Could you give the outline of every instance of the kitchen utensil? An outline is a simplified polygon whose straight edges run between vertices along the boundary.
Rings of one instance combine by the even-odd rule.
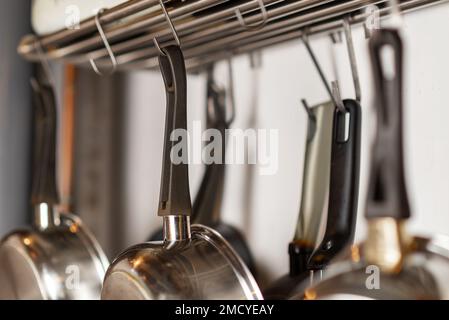
[[[249,268],[252,274],[255,275],[255,266],[253,258],[248,246],[243,236],[238,229],[225,223],[221,219],[222,201],[223,197],[225,177],[225,173],[226,131],[230,126],[232,122],[227,119],[226,104],[226,91],[218,86],[215,82],[213,76],[213,67],[208,69],[207,90],[207,102],[206,123],[207,129],[213,129],[218,130],[222,139],[220,159],[220,163],[214,162],[206,165],[206,169],[193,205],[193,209],[191,219],[192,223],[208,226],[219,232],[233,248],[238,254]],[[163,239],[163,230],[158,230],[150,239],[150,241],[159,241]]]
[[[309,110],[309,118],[321,111],[321,117],[309,120],[309,132],[306,150],[305,173],[300,215],[294,240],[289,244],[290,268],[290,273],[277,281],[264,293],[265,298],[280,299],[286,299],[297,293],[301,283],[308,278],[310,271],[323,270],[331,260],[353,240],[357,211],[360,155],[360,135],[361,113],[360,105],[354,100],[344,100],[345,112],[341,112],[332,104],[324,105],[319,109]],[[323,218],[327,220],[323,238],[320,243],[319,234],[320,228]],[[327,214],[322,213],[327,202]]]
[[[360,159],[361,129],[361,109],[360,105],[356,100],[346,99],[343,103],[347,112],[341,112],[337,109],[334,113],[334,122],[332,140],[331,163],[331,172],[329,192],[327,221],[324,235],[322,240],[311,256],[309,262],[309,269],[316,270],[322,270],[329,264],[332,259],[353,242],[354,238],[357,214],[359,187]]]
[[[371,299],[449,299],[448,288],[449,246],[443,244],[439,239],[428,239],[409,235],[405,229],[405,223],[410,216],[410,209],[405,180],[403,146],[402,90],[403,52],[402,42],[398,31],[393,29],[381,29],[374,32],[369,43],[376,95],[375,105],[377,113],[377,132],[372,155],[370,182],[367,200],[366,217],[368,224],[367,240],[359,247],[354,248],[345,259],[331,267],[324,280],[313,286],[305,289],[305,297],[309,299],[336,299],[340,298]],[[302,294],[296,298],[303,298]]]
[[[307,208],[300,215],[295,240],[289,245],[290,265],[290,274],[282,278],[266,291],[265,296],[281,299],[288,298],[299,291],[304,280],[313,281],[315,271],[320,271],[319,276],[331,260],[349,244],[353,242],[357,212],[360,160],[361,110],[360,106],[361,94],[357,63],[353,44],[351,26],[348,18],[344,18],[343,22],[356,99],[341,100],[338,81],[334,81],[331,88],[309,42],[307,29],[304,33],[303,39],[304,44],[332,101],[328,103],[328,110],[334,114],[330,121],[322,122],[317,120],[314,114],[305,101],[303,103],[309,116],[309,127],[308,142],[306,150],[305,175],[301,208]],[[326,224],[322,240],[318,238],[322,223],[326,219]],[[327,215],[322,213],[327,199]],[[313,138],[315,132],[323,141]],[[311,198],[313,206],[309,208],[308,202]],[[320,186],[317,190],[313,189],[314,184]],[[309,216],[307,225],[303,219]]]
[[[308,275],[308,261],[313,251],[317,245],[322,217],[324,213],[329,189],[331,142],[332,138],[333,114],[333,103],[324,103],[311,108],[307,107],[308,119],[307,137],[303,175],[303,182],[299,215],[294,237],[288,248],[290,264],[290,269],[289,273],[279,279],[264,291],[264,297],[268,299],[284,299],[289,297],[291,292],[297,285],[301,281]]]
[[[184,57],[179,46],[172,45],[162,49],[159,59],[160,66],[166,87],[167,109],[161,190],[158,214],[163,218],[164,241],[144,243],[130,248],[118,256],[109,269],[104,280],[102,295],[104,299],[261,299],[261,293],[253,277],[246,266],[222,236],[211,228],[200,225],[193,225],[190,229],[191,206],[187,163],[181,162],[175,164],[171,159],[171,154],[178,141],[171,141],[170,137],[177,138],[176,132],[186,130],[187,124],[186,74]],[[181,156],[187,149],[185,144],[177,154]]]
[[[357,216],[359,185],[360,163],[361,123],[362,117],[360,103],[362,97],[361,86],[359,78],[358,69],[349,17],[345,17],[343,21],[344,31],[354,87],[355,99],[347,99],[341,102],[338,87],[334,82],[334,92],[343,106],[343,111],[338,107],[334,114],[333,141],[332,147],[330,191],[326,226],[323,239],[312,255],[309,262],[309,268],[314,271],[318,270],[322,271],[336,255],[353,242]]]
[[[55,207],[60,203],[56,183],[56,143],[57,119],[55,97],[52,87],[47,83],[39,83],[35,81],[34,86],[34,101],[36,106],[35,153],[34,160],[32,196],[31,201],[34,208],[34,227],[30,229],[18,230],[8,235],[1,241],[0,250],[0,299],[99,299],[102,281],[108,264],[107,258],[92,235],[77,217],[68,213],[59,212]]]

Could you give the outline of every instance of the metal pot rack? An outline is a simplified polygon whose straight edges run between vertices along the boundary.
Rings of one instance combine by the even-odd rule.
[[[164,5],[175,28],[185,55],[189,71],[194,72],[213,62],[297,39],[307,31],[308,35],[336,32],[343,28],[343,18],[348,17],[352,25],[364,23],[367,18],[366,8],[371,5],[378,5],[380,18],[391,14],[391,1],[387,0],[247,0],[165,0]],[[40,37],[29,35],[23,38],[17,50],[26,60],[35,61],[44,58],[50,60],[62,60],[78,65],[88,65],[92,59],[99,68],[110,68],[112,59],[119,69],[144,69],[156,67],[158,51],[153,42],[155,37],[162,46],[174,42],[173,32],[167,20],[159,0],[129,0],[115,7],[101,12],[98,16],[82,21],[77,29],[65,29]],[[404,13],[429,6],[444,3],[448,0],[398,0],[398,8]]]

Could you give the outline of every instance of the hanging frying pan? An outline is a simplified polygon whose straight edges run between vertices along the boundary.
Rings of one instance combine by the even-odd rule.
[[[332,103],[326,103],[311,108],[307,107],[308,119],[307,137],[305,153],[303,176],[303,182],[299,215],[293,241],[289,245],[288,249],[290,261],[290,269],[289,274],[280,278],[264,291],[264,297],[268,299],[284,299],[289,297],[291,292],[296,286],[298,282],[303,280],[308,274],[308,261],[313,251],[317,245],[321,220],[325,209],[326,199],[328,193],[330,172],[331,140],[333,120],[333,107]]]
[[[290,273],[276,281],[264,294],[265,298],[278,299],[286,299],[297,293],[302,282],[309,277],[311,271],[323,270],[331,260],[353,240],[357,212],[360,154],[360,136],[361,110],[359,104],[354,100],[344,100],[346,112],[341,112],[331,104],[326,104],[309,110],[309,130],[306,148],[306,154],[300,215],[294,240],[289,244],[290,268]],[[322,218],[327,219],[326,226],[323,238],[320,243],[319,235]],[[328,197],[327,214],[323,214],[326,203]]]
[[[255,266],[253,258],[248,246],[242,234],[234,227],[225,223],[221,219],[222,202],[224,189],[225,175],[226,130],[230,128],[231,122],[227,120],[226,109],[226,91],[218,87],[213,78],[213,66],[208,70],[207,89],[207,104],[206,121],[207,129],[213,129],[218,130],[222,138],[220,159],[220,163],[214,162],[206,165],[206,169],[193,205],[191,220],[193,224],[199,224],[211,227],[222,235],[242,259],[249,268],[252,274],[255,275]],[[158,230],[150,239],[150,241],[159,241],[163,239],[163,230]]]
[[[361,129],[361,121],[362,117],[360,104],[356,100],[348,99],[343,101],[346,112],[341,112],[336,108],[334,112],[334,122],[332,138],[331,165],[331,172],[329,192],[327,219],[324,236],[320,243],[311,256],[308,263],[311,270],[323,270],[330,262],[337,255],[348,246],[352,244],[354,239],[357,215],[359,188]]]
[[[55,207],[60,203],[56,185],[56,143],[57,119],[55,97],[52,88],[49,84],[34,82],[35,120],[35,136],[32,197],[31,201],[34,208],[34,225],[32,229],[16,231],[8,235],[0,243],[0,299],[31,299],[35,300],[46,299],[99,299],[103,277],[108,265],[108,261],[97,242],[77,217],[71,214],[58,212]]]
[[[182,156],[188,150],[185,145],[169,138],[179,138],[176,133],[187,128],[186,75],[184,58],[180,46],[169,46],[163,49],[165,55],[160,55],[159,62],[166,88],[167,102],[165,136],[160,201],[158,215],[163,217],[164,240],[160,242],[149,242],[131,247],[117,257],[108,270],[103,284],[102,299],[152,299],[157,300],[172,299],[261,299],[261,293],[249,270],[231,247],[219,233],[208,227],[197,225],[190,226],[191,205],[188,174],[188,163],[173,161],[171,155],[176,154]],[[175,151],[180,143],[183,147],[179,152]]]
[[[373,149],[369,190],[367,200],[366,217],[368,224],[368,234],[367,239],[358,250],[352,250],[351,254],[346,260],[335,264],[329,271],[325,280],[312,287],[305,288],[305,296],[309,299],[335,299],[340,298],[371,299],[449,299],[448,287],[449,247],[442,244],[439,239],[429,239],[411,236],[405,232],[404,224],[410,216],[410,211],[405,179],[403,151],[402,86],[402,41],[397,31],[390,29],[380,29],[373,34],[369,44],[375,85],[377,118],[377,133]]]

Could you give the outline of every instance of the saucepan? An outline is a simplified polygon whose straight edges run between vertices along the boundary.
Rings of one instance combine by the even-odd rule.
[[[179,138],[174,130],[185,130],[187,126],[187,99],[185,62],[180,46],[172,45],[162,49],[164,54],[159,55],[159,62],[166,88],[167,106],[161,189],[158,215],[163,217],[163,241],[139,244],[128,249],[117,257],[108,270],[103,284],[102,299],[216,299],[262,299],[261,292],[248,268],[226,240],[217,231],[202,225],[190,225],[191,206],[188,171],[188,164],[184,161],[171,161],[174,154],[182,156],[183,152],[187,152],[186,145],[179,149]]]
[[[54,92],[50,84],[45,81],[34,81],[35,125],[35,133],[32,196],[31,201],[34,208],[34,228],[14,231],[5,237],[0,243],[0,299],[31,299],[35,300],[46,299],[99,299],[104,275],[108,266],[108,261],[96,240],[83,224],[79,218],[69,213],[58,212],[56,207],[59,203],[59,199],[56,182],[56,147],[57,115]]]
[[[255,264],[250,250],[243,236],[238,229],[228,224],[224,223],[221,219],[222,202],[224,190],[225,177],[226,137],[226,131],[230,126],[234,118],[234,112],[230,120],[227,119],[226,100],[226,90],[218,86],[214,79],[213,72],[214,70],[213,65],[208,68],[207,81],[207,94],[206,123],[207,129],[216,129],[220,134],[221,138],[221,153],[217,155],[213,155],[215,159],[219,156],[220,162],[215,161],[207,166],[194,202],[191,218],[191,222],[195,224],[199,224],[211,227],[223,236],[238,254],[249,268],[253,275],[255,275]],[[150,241],[157,241],[163,239],[163,230],[158,230],[150,239]]]
[[[366,218],[368,223],[367,240],[347,254],[327,272],[325,279],[312,287],[304,286],[305,297],[309,299],[331,299],[344,298],[367,299],[449,299],[448,281],[449,255],[449,246],[439,238],[431,239],[411,235],[406,232],[405,224],[411,214],[405,179],[403,147],[403,103],[402,92],[403,50],[401,38],[398,31],[393,29],[381,29],[372,34],[369,44],[376,94],[375,106],[377,113],[377,132],[372,152],[370,181],[367,199]]]

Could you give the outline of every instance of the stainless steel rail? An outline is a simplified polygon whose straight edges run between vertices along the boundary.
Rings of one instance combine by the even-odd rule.
[[[352,0],[348,1],[332,0],[264,0],[266,11],[264,28],[249,29],[237,19],[236,10],[242,11],[246,25],[257,24],[262,18],[258,0],[241,1],[217,0],[171,0],[165,2],[171,19],[174,23],[188,62],[189,70],[198,70],[203,65],[235,55],[261,49],[298,38],[302,35],[303,30],[307,28],[310,34],[334,31],[342,28],[341,20],[349,15],[351,24],[362,23],[366,20],[365,8],[370,5],[379,5],[380,15],[384,17],[390,14],[389,0]],[[158,0],[130,0],[101,14],[100,21],[120,69],[134,69],[151,68],[157,65],[156,57],[158,52],[151,40],[156,37],[162,45],[174,40],[163,14]],[[97,65],[105,67],[110,63],[109,56],[92,18],[81,22],[79,30],[64,30],[42,37],[28,36],[23,39],[18,49],[19,53],[28,60],[40,59],[37,50],[39,42],[49,60],[63,59],[76,64],[87,64],[90,59],[95,59]],[[444,3],[449,0],[404,0],[399,2],[401,11],[406,12],[431,5]]]

